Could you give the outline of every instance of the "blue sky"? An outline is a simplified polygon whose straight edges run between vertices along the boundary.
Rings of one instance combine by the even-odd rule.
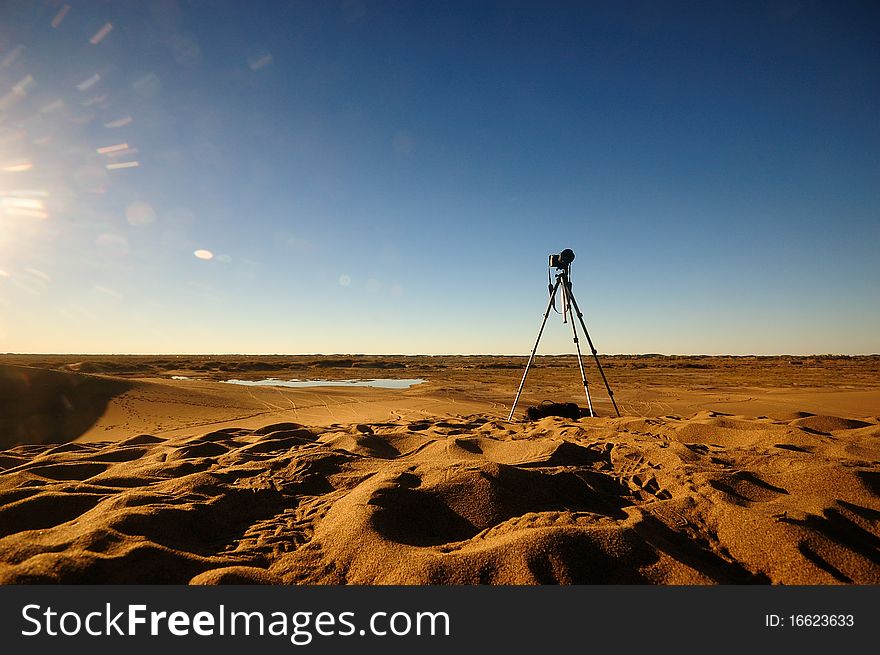
[[[597,348],[608,353],[870,353],[880,351],[880,53],[876,48],[880,10],[870,3],[776,2],[219,2],[172,0],[164,2],[5,2],[0,30],[0,352],[525,353],[531,348],[546,303],[547,255],[567,247],[574,249],[573,284]],[[542,341],[542,353],[571,351],[571,332],[554,315]]]

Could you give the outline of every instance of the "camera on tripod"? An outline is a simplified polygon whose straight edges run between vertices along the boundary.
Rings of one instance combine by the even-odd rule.
[[[519,400],[530,368],[534,360],[550,312],[555,306],[557,292],[561,290],[561,294],[563,322],[567,322],[567,317],[572,317],[571,324],[573,340],[575,345],[580,372],[588,407],[588,415],[592,417],[596,416],[585,372],[580,344],[574,317],[576,316],[590,349],[616,414],[620,417],[620,412],[590,336],[574,295],[570,278],[570,267],[576,256],[571,249],[564,249],[558,254],[551,254],[549,258],[548,279],[549,300],[537,338],[528,360],[518,389],[508,416],[508,421],[512,421]],[[550,269],[558,269],[555,284],[550,281]]]
[[[551,254],[549,257],[549,268],[555,268],[559,270],[564,270],[568,268],[575,258],[575,253],[570,249],[564,249],[560,254]]]

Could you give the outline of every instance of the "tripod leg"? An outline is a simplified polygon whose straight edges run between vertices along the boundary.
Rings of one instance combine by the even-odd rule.
[[[518,401],[522,392],[529,369],[533,361],[545,326],[551,309],[553,305],[554,298],[562,278],[558,278],[550,293],[550,297],[536,341],[528,361],[508,418],[508,422],[512,420]]]
[[[570,300],[572,303],[587,340],[605,386],[618,417],[620,417],[620,413],[615,400],[614,396],[597,355],[597,351],[592,342],[583,318],[583,314],[580,310],[571,288],[571,282],[567,280],[567,286]]]
[[[573,335],[573,340],[576,347],[578,362],[588,406],[590,418],[595,416],[593,408],[589,389],[587,381],[580,347],[574,319],[572,317],[571,324]],[[565,306],[570,316],[572,315],[571,299],[570,294],[570,286],[566,284],[563,288],[563,294],[565,294]]]

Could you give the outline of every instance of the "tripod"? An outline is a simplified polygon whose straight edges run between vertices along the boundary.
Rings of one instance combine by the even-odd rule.
[[[561,286],[562,292],[563,314],[564,322],[572,316],[572,308],[578,318],[607,391],[618,417],[620,413],[615,401],[613,393],[610,387],[585,324],[583,317],[573,293],[570,278],[570,262],[561,267],[557,266],[560,272],[556,274],[556,280],[550,291],[550,297],[536,341],[528,361],[508,418],[511,421],[524,386],[529,369],[534,360],[539,343],[557,292]],[[580,345],[575,323],[572,317],[571,322],[574,343],[576,347],[578,362],[587,402],[590,417],[595,417],[590,392],[586,377]],[[572,252],[571,258],[575,257]]]

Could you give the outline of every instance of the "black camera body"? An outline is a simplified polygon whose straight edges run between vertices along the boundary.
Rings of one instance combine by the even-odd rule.
[[[558,254],[551,254],[549,257],[549,262],[548,266],[551,268],[555,268],[561,270],[568,268],[575,258],[574,252],[570,249],[566,249]]]

